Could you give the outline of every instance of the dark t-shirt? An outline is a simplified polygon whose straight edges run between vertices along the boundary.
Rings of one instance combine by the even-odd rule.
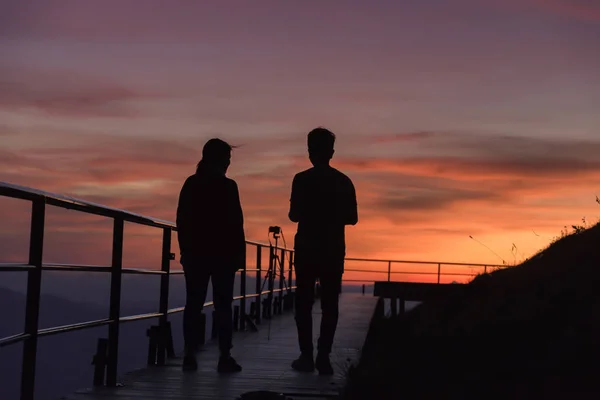
[[[330,167],[315,167],[299,173],[294,178],[292,186],[289,217],[294,222],[298,222],[298,229],[295,239],[296,261],[314,262],[328,260],[335,262],[342,261],[345,256],[345,225],[355,225],[358,219],[356,195],[354,186],[350,178],[334,168]]]

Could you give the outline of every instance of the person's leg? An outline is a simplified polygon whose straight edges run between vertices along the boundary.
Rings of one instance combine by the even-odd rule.
[[[195,354],[199,344],[198,341],[200,334],[200,317],[206,297],[209,275],[208,271],[192,259],[188,258],[188,260],[182,260],[186,287],[186,301],[183,316],[183,328],[185,353],[183,369],[196,369]]]
[[[296,265],[296,287],[295,310],[295,318],[298,335],[298,339],[301,355],[292,365],[294,369],[302,371],[312,371],[314,368],[313,356],[312,307],[314,302],[315,276],[312,270],[303,265],[300,266]]]
[[[334,264],[324,266],[319,278],[321,286],[321,304],[322,316],[320,328],[320,335],[318,341],[318,353],[316,361],[316,366],[320,373],[325,374],[330,374],[334,372],[329,361],[329,355],[331,352],[338,321],[339,313],[339,297],[341,290],[342,273],[343,269]]]
[[[216,314],[216,320],[212,323],[217,323],[218,328],[220,357],[218,368],[219,372],[236,372],[241,371],[241,368],[230,355],[230,351],[232,347],[233,324],[232,317],[232,312],[233,290],[235,279],[235,271],[218,271],[213,273],[212,277],[213,291],[213,298]]]

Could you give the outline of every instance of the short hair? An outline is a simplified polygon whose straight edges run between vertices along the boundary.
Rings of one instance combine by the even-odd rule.
[[[334,133],[327,129],[322,127],[318,127],[310,131],[308,135],[308,145],[309,149],[318,150],[333,150],[336,138]]]
[[[220,160],[229,156],[233,148],[230,144],[218,138],[214,138],[207,141],[203,148],[202,154],[203,160],[210,162],[213,161]]]

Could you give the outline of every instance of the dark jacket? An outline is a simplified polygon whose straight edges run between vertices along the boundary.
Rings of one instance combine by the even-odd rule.
[[[213,269],[230,268],[235,270],[245,268],[246,252],[243,215],[237,185],[235,181],[210,170],[201,162],[196,173],[186,179],[180,193],[176,221],[178,232],[179,245],[182,258],[191,257],[197,260],[202,267]]]

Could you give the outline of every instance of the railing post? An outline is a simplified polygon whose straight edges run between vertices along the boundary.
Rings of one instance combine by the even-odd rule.
[[[438,263],[437,281],[438,285],[440,283],[441,271],[441,263]]]
[[[391,268],[392,262],[390,261],[388,261],[388,282],[392,281],[391,280]]]
[[[484,274],[487,274],[487,266],[484,266]]]
[[[241,331],[245,331],[246,306],[246,277],[247,279],[246,272],[246,262],[244,262],[244,267],[240,274],[240,297],[241,295],[240,305],[239,328]]]
[[[281,313],[283,309],[282,304],[283,306],[283,293],[285,274],[284,265],[285,267],[285,250],[281,249],[280,253],[281,257],[280,261],[279,286],[279,305],[280,309],[279,312]]]
[[[162,315],[159,319],[160,335],[160,339],[158,343],[158,349],[157,364],[163,366],[166,360],[165,353],[169,347],[168,340],[167,331],[168,313],[169,287],[171,252],[171,228],[163,228],[161,269],[162,273],[160,283],[160,290],[159,311]]]
[[[93,385],[98,387],[104,385],[104,381],[106,365],[108,342],[106,338],[99,338],[97,345],[97,351],[93,358],[92,364],[94,365],[94,370]]]
[[[166,321],[165,324],[164,328],[162,330],[163,335],[162,337],[166,352],[166,356],[169,358],[173,358],[176,356],[175,353],[173,341],[172,330],[171,321]]]
[[[149,339],[149,343],[147,361],[147,365],[156,365],[157,359],[157,351],[159,347],[160,337],[160,328],[157,326],[151,326],[146,332],[147,336]]]
[[[24,333],[30,335],[24,342],[21,379],[21,400],[32,400],[34,397],[38,331],[41,288],[42,268],[44,234],[45,214],[45,200],[41,198],[33,201],[32,208],[29,254],[29,264],[35,267],[27,272],[27,294]]]
[[[257,245],[256,276],[256,293],[258,296],[256,299],[256,303],[255,320],[257,324],[261,324],[261,304],[262,298],[261,291],[262,287],[261,282],[261,275],[262,253],[262,245]]]
[[[111,321],[109,326],[108,345],[107,386],[112,387],[117,386],[117,370],[118,356],[119,334],[119,326],[121,295],[122,273],[123,240],[124,228],[124,220],[121,218],[114,218],[113,237],[112,260],[109,317]]]

